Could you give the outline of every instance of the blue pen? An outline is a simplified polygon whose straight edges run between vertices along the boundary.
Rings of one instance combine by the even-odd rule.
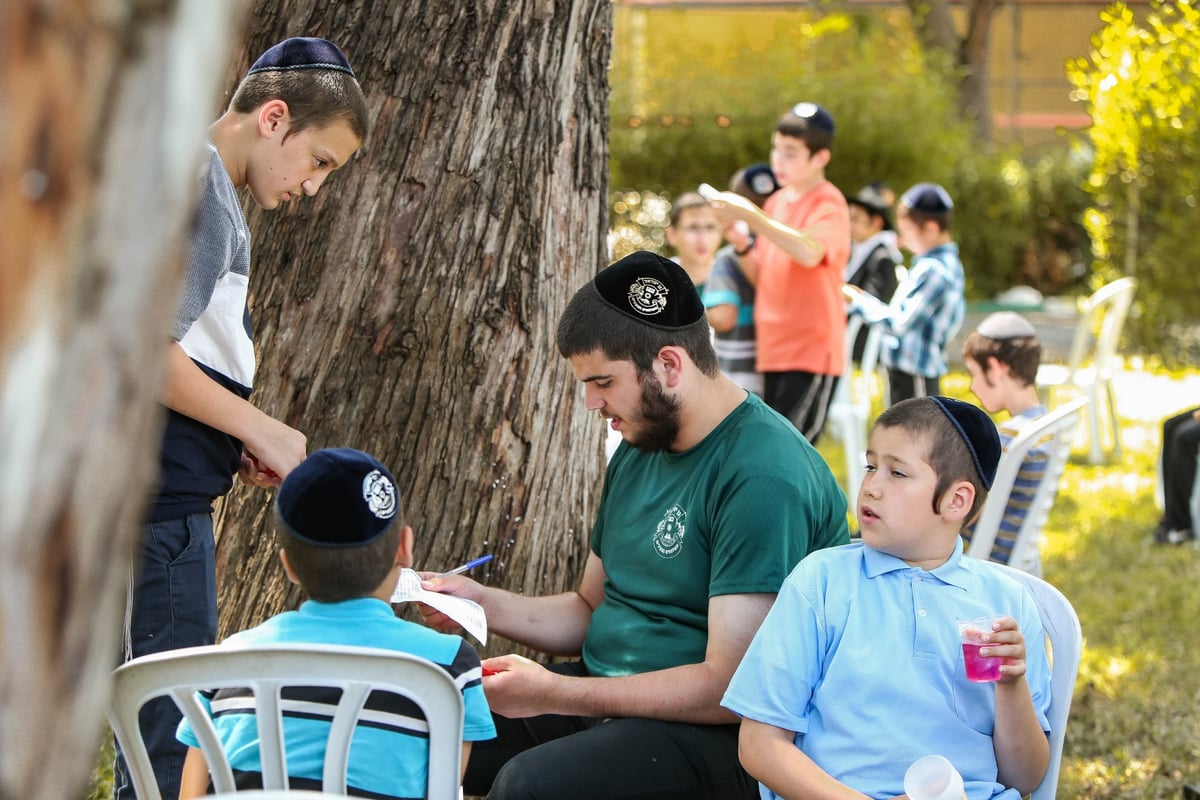
[[[493,555],[489,554],[470,561],[449,571],[437,575],[436,577],[444,577],[459,574],[465,572],[483,564],[493,559]]]

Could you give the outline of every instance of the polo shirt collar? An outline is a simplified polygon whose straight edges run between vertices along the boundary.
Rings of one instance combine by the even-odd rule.
[[[957,537],[954,551],[946,562],[927,573],[936,577],[944,583],[962,588],[970,588],[972,571],[963,552],[963,538]],[[916,569],[897,557],[864,545],[863,552],[864,572],[869,579],[891,572]]]

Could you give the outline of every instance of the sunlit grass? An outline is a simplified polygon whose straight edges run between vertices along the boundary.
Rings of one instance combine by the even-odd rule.
[[[1059,496],[1044,531],[1043,558],[1046,579],[1061,589],[1077,609],[1085,636],[1085,647],[1068,729],[1057,797],[1088,800],[1178,800],[1184,783],[1200,784],[1200,651],[1194,614],[1200,611],[1200,551],[1190,547],[1161,547],[1148,542],[1160,513],[1155,500],[1156,466],[1164,413],[1122,417],[1123,455],[1097,467],[1086,464],[1086,443],[1082,435],[1062,480]],[[1174,396],[1185,376],[1145,373],[1147,398],[1118,395],[1122,410],[1143,411],[1152,401]],[[819,447],[840,479],[844,479],[844,458],[839,441],[826,437]],[[942,384],[945,393],[970,401],[966,375],[953,372]],[[1118,391],[1129,393],[1141,380],[1124,383]],[[1186,402],[1199,403],[1200,397],[1192,397],[1171,410],[1182,410]]]

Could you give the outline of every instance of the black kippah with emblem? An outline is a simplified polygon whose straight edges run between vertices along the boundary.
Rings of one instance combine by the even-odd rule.
[[[363,546],[375,540],[390,528],[399,514],[400,498],[394,478],[382,464],[366,453],[348,448],[321,449],[311,454],[283,480],[276,498],[276,509],[279,520],[292,536],[315,547],[346,548]]]
[[[648,251],[638,251],[623,258],[600,272],[592,282],[603,301],[609,306],[627,316],[649,326],[665,330],[678,330],[686,328],[705,318],[705,311],[698,292],[687,273],[679,264]]]
[[[309,37],[294,37],[285,40],[271,47],[258,58],[248,71],[248,75],[269,71],[283,71],[313,69],[328,69],[342,71],[354,77],[354,73],[346,57],[336,45],[325,39]]]

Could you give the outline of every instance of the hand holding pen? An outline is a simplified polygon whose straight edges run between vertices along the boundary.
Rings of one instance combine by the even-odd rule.
[[[451,570],[444,572],[434,576],[440,578],[463,573],[488,562],[493,559],[493,555],[489,554],[472,560]]]

